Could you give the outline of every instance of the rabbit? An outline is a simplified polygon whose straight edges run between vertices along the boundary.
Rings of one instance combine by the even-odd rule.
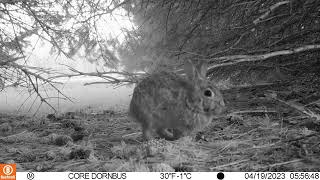
[[[221,93],[215,85],[206,78],[207,68],[207,63],[202,61],[196,63],[198,64],[187,61],[184,66],[184,71],[187,76],[186,78],[174,72],[162,71],[151,74],[140,81],[134,89],[131,101],[129,107],[129,117],[140,123],[142,127],[143,137],[146,140],[150,140],[154,131],[161,138],[168,140],[176,140],[184,136],[200,131],[210,123],[215,116],[223,113],[225,109],[225,104]]]

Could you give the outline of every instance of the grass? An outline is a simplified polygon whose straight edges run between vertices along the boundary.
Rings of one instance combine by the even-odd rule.
[[[58,118],[34,117],[6,115],[0,114],[0,139],[1,163],[8,162],[17,163],[18,171],[25,171],[29,170],[38,171],[319,171],[320,157],[320,137],[318,132],[296,124],[286,123],[283,119],[262,113],[258,115],[238,114],[216,120],[196,137],[185,137],[175,141],[168,141],[161,139],[156,139],[142,143],[139,125],[128,120],[126,111],[105,111],[98,113],[89,113],[77,112],[72,116],[66,116],[62,115]]]

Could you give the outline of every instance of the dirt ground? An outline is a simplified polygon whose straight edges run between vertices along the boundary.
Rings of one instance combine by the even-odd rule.
[[[300,87],[299,91],[290,91],[291,93],[283,93],[285,88],[294,88],[285,84],[278,84],[273,86],[269,85],[251,88],[231,89],[223,92],[229,112],[224,117],[214,120],[212,124],[195,137],[185,137],[175,141],[169,141],[158,139],[146,142],[142,142],[139,124],[128,120],[126,110],[113,111],[109,110],[95,112],[84,110],[55,115],[51,114],[44,117],[34,117],[0,114],[0,163],[17,163],[18,172],[30,170],[35,171],[320,171],[320,119],[316,112],[320,109],[319,104],[311,101],[320,96],[319,91],[311,88],[304,89]],[[277,91],[277,97],[273,92]],[[295,99],[294,103],[289,99]]]

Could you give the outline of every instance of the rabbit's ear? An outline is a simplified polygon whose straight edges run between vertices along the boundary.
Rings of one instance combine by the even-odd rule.
[[[196,67],[195,67],[193,62],[190,60],[186,60],[184,63],[184,71],[189,79],[192,80],[195,78],[196,71]]]
[[[205,61],[198,61],[186,60],[184,66],[184,70],[189,79],[195,81],[202,79],[206,79],[206,75],[208,66],[208,63]]]
[[[197,74],[198,72],[198,77],[200,78],[204,78],[205,80],[207,71],[208,68],[208,64],[207,61],[205,61],[201,60],[203,61],[198,61],[196,68]]]

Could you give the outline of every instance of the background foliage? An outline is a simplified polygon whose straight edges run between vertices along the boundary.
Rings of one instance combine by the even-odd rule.
[[[276,80],[287,80],[312,67],[319,67],[317,59],[320,47],[320,2],[316,0],[180,0],[126,0],[122,1],[116,0],[84,0],[80,1],[74,0],[65,1],[59,0],[2,0],[0,4],[0,89],[12,86],[23,86],[38,94],[42,101],[46,102],[39,92],[39,84],[51,84],[54,88],[53,79],[57,77],[81,76],[85,75],[102,77],[106,83],[129,83],[137,81],[135,72],[150,72],[162,69],[177,69],[187,59],[205,60],[211,64],[208,74],[212,79],[228,81],[230,86],[246,83],[268,82]],[[52,44],[52,52],[71,59],[79,52],[84,53],[87,60],[91,62],[103,61],[105,66],[110,68],[114,71],[85,73],[72,68],[69,74],[54,72],[49,69],[28,66],[28,57],[25,53],[25,49],[31,45],[27,40],[30,36],[35,36]],[[128,17],[132,22],[131,28],[122,29],[121,42],[118,37],[113,37],[100,32],[113,27],[108,22],[107,18],[114,17]],[[114,78],[114,74],[121,75],[122,78]]]

